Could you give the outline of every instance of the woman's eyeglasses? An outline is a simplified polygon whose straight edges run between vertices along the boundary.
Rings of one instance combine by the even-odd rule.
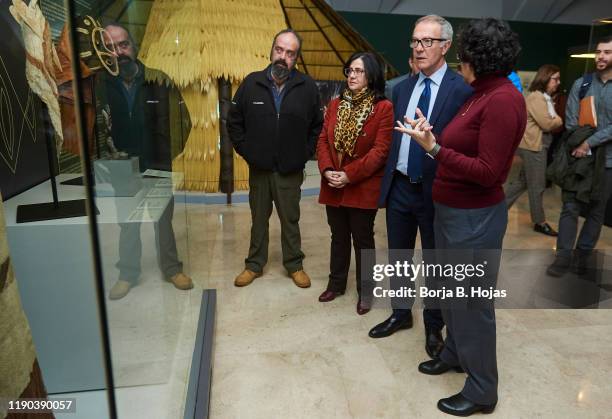
[[[345,68],[344,71],[343,70],[345,76],[348,77],[353,73],[357,76],[360,76],[365,73],[365,70],[360,68]]]

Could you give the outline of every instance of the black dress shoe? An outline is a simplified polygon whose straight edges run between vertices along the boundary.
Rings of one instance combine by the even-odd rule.
[[[437,407],[443,412],[451,415],[464,417],[469,416],[475,413],[480,412],[484,414],[488,414],[493,412],[497,404],[486,405],[482,405],[474,403],[467,399],[460,393],[459,393],[448,398],[440,399],[438,402]]]
[[[444,341],[440,330],[436,329],[425,329],[425,340],[426,338],[425,347],[426,351],[429,356],[433,359],[438,358],[444,347]]]
[[[423,362],[419,365],[418,369],[421,373],[429,375],[439,375],[444,373],[450,370],[460,373],[465,371],[459,366],[452,366],[446,363],[439,359],[434,359],[427,361]]]
[[[545,223],[541,224],[535,224],[533,228],[535,232],[538,232],[546,235],[555,237],[559,235],[558,234],[548,223]]]
[[[392,314],[388,319],[372,328],[369,332],[369,336],[372,338],[380,338],[389,336],[401,329],[408,329],[413,326],[412,313],[405,317],[400,317]]]

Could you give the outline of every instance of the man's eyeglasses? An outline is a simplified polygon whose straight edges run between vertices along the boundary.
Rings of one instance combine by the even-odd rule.
[[[447,41],[447,39],[441,38],[427,38],[419,39],[413,38],[410,43],[410,47],[414,49],[415,47],[416,49],[419,43],[425,48],[428,48],[432,46],[434,42],[435,41],[444,42],[442,41]]]
[[[364,74],[365,70],[360,68],[345,68],[344,71],[343,70],[345,76],[348,77],[353,73],[357,76],[362,76],[360,75]]]

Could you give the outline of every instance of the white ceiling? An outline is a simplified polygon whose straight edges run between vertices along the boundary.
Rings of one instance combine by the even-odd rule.
[[[590,25],[593,20],[612,16],[612,6],[610,0],[465,0],[461,1],[451,0],[326,0],[336,11],[368,12],[418,15],[437,14],[442,16],[467,18],[494,17],[507,20],[553,23],[578,24]]]

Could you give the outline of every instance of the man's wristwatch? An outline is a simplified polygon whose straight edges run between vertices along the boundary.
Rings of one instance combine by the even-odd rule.
[[[433,159],[439,152],[441,148],[441,147],[437,142],[432,149],[428,152],[426,154]]]

